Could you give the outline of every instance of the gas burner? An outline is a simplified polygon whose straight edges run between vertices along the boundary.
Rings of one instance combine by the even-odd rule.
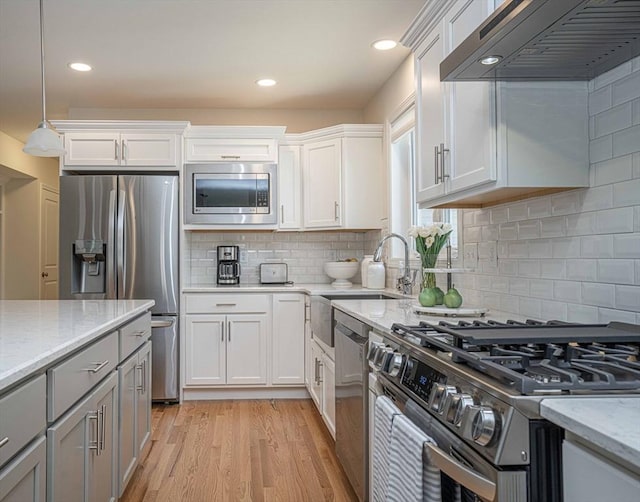
[[[417,326],[392,325],[392,332],[409,343],[433,350],[450,354],[452,362],[467,365],[523,394],[530,394],[552,392],[640,390],[640,326],[616,322],[605,324],[575,324],[557,321],[543,322],[532,320],[521,322],[511,320],[504,323],[490,321],[462,321],[455,323],[444,321],[437,324],[422,322]]]

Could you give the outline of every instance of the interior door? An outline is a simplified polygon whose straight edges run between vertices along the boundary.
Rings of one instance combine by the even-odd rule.
[[[152,314],[176,314],[178,310],[178,233],[179,229],[178,214],[178,176],[150,175],[118,177],[118,235],[117,266],[118,298],[125,299],[151,298],[155,300],[155,304],[152,308]]]
[[[58,299],[58,276],[59,272],[58,265],[59,225],[59,193],[54,189],[45,185],[41,185],[40,194],[40,280],[39,296],[41,300],[51,300]]]

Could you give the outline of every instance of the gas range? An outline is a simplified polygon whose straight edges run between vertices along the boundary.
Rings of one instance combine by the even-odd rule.
[[[539,403],[544,398],[563,398],[615,393],[640,393],[640,326],[616,322],[605,324],[574,324],[556,321],[546,322],[530,321],[523,322],[509,321],[505,323],[490,321],[423,323],[416,326],[394,325],[382,344],[371,344],[368,359],[385,381],[405,392],[439,422],[496,466],[530,465],[531,458],[541,446],[535,442],[536,428],[551,426],[539,415]]]

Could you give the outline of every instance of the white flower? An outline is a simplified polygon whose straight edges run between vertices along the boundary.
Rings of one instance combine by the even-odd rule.
[[[425,243],[426,247],[430,247],[434,244],[434,240],[435,240],[433,236],[429,236],[425,238]]]
[[[453,228],[451,224],[449,223],[444,223],[443,225],[443,229],[445,233],[450,232]]]
[[[407,233],[409,237],[413,237],[414,238],[418,236],[418,228],[420,227],[413,226],[409,228]]]
[[[418,235],[419,233],[420,237],[427,238],[431,236],[431,234],[430,229],[428,229],[424,227],[419,227],[418,231]]]

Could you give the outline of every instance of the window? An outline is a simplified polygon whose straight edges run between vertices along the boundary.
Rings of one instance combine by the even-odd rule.
[[[453,257],[457,256],[458,240],[458,215],[456,210],[450,209],[424,209],[419,208],[415,198],[415,180],[417,176],[415,162],[415,115],[414,106],[412,105],[392,122],[390,126],[390,202],[389,231],[407,237],[408,228],[415,225],[422,226],[429,225],[434,222],[446,222],[451,223],[454,229],[450,236]],[[404,249],[401,243],[395,239],[391,239],[389,258],[403,258]],[[411,248],[415,248],[415,243],[410,241]]]

